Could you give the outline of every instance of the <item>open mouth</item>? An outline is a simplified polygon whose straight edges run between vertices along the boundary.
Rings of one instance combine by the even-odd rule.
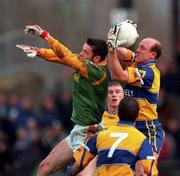
[[[117,102],[119,100],[115,99],[112,99],[112,102]]]

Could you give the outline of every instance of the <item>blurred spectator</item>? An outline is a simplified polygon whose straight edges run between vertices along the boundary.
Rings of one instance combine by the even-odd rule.
[[[64,128],[60,122],[56,120],[52,120],[48,127],[47,125],[46,127],[43,131],[42,140],[44,147],[45,145],[48,150],[49,148],[49,153],[51,149],[61,140],[65,137],[67,136],[67,134],[65,130],[64,129]]]
[[[13,170],[13,155],[8,146],[7,139],[8,138],[6,134],[2,131],[0,129],[0,175],[2,176],[6,176],[11,174]]]
[[[19,127],[16,132],[17,138],[14,148],[15,151],[17,156],[19,157],[22,152],[26,151],[26,150],[29,146],[31,142],[31,140],[27,130],[25,127]]]
[[[160,59],[157,65],[157,66],[159,69],[161,73],[161,87],[166,91],[169,93],[174,94],[176,94],[178,91],[177,82],[178,84],[178,71],[176,59],[174,57],[170,55],[171,56],[168,56],[164,58]]]
[[[66,128],[68,132],[70,132],[73,126],[71,119],[72,111],[72,94],[70,92],[66,92],[64,95],[62,103],[63,103],[65,116],[62,120],[63,122],[63,126],[65,126],[65,128]]]
[[[59,121],[54,120],[53,122],[52,120],[51,127],[52,129],[53,143],[52,142],[53,146],[54,146],[60,142],[58,141],[60,141],[66,137],[67,135],[67,134],[64,129],[64,128],[61,123],[57,122]]]
[[[174,118],[170,118],[167,123],[167,129],[168,133],[172,136],[175,141],[176,150],[174,158],[179,159],[180,161],[180,149],[179,151],[180,145],[180,123],[178,119]]]
[[[159,118],[163,125],[166,125],[169,118],[172,118],[174,109],[172,100],[168,94],[163,87],[162,89],[161,87],[159,94],[158,105],[157,109]]]
[[[40,122],[42,127],[44,128],[50,125],[52,121],[57,120],[55,121],[59,121],[59,123],[62,123],[61,120],[64,116],[63,115],[59,110],[58,112],[58,109],[55,103],[54,97],[50,95],[46,95],[44,99],[43,104],[41,111],[42,111]]]
[[[165,140],[164,144],[161,151],[159,159],[162,160],[172,159],[176,159],[180,160],[180,151],[178,150],[180,146],[180,124],[178,120],[178,119],[173,118],[169,118],[167,121],[165,128],[166,133]]]
[[[8,113],[8,98],[6,93],[4,92],[0,92],[0,121],[7,117]]]
[[[13,122],[16,120],[20,112],[21,108],[20,109],[21,105],[20,103],[21,99],[20,96],[16,93],[12,93],[9,98],[9,102],[8,113],[8,118]]]
[[[166,133],[165,136],[164,143],[161,150],[158,160],[164,160],[173,159],[175,155],[176,145],[175,146],[175,141],[173,137],[173,136],[168,133]]]
[[[9,146],[9,148],[13,148],[13,146],[16,140],[16,129],[14,124],[10,119],[6,117],[6,119],[5,117],[1,123],[0,128],[8,137],[7,141]]]
[[[17,131],[17,135],[18,139],[15,145],[15,149],[16,157],[14,161],[15,165],[14,175],[17,176],[24,176],[25,170],[26,172],[26,176],[31,176],[32,172],[40,161],[46,155],[44,147],[41,142],[41,133],[39,129],[37,121],[34,119],[28,119],[26,126],[26,128],[19,128]]]
[[[32,101],[28,98],[26,97],[22,99],[21,105],[21,109],[16,119],[15,123],[17,128],[21,127],[25,127],[28,120],[32,118],[32,119],[37,118],[37,116],[34,110],[32,105]]]

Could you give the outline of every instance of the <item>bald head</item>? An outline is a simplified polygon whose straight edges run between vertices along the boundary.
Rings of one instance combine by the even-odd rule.
[[[162,46],[160,42],[160,41],[157,40],[153,38],[146,38],[141,41],[143,41],[149,44],[150,48],[151,53],[152,52],[153,52],[157,53],[155,55],[155,59],[159,58],[161,56],[162,52]]]

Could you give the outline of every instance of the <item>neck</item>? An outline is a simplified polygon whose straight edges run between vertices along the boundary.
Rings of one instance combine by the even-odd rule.
[[[116,114],[118,110],[117,111],[117,107],[109,107],[108,105],[108,112],[111,114]]]

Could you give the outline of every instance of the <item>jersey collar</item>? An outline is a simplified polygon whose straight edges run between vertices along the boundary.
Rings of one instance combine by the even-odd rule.
[[[118,123],[118,125],[125,126],[123,125],[128,126],[135,126],[134,122],[124,121],[125,120],[120,120]]]
[[[156,63],[153,59],[153,61],[147,61],[137,66],[139,67],[143,67],[148,65],[152,65]]]
[[[99,66],[103,66],[107,65],[107,59],[104,60],[97,64]]]

